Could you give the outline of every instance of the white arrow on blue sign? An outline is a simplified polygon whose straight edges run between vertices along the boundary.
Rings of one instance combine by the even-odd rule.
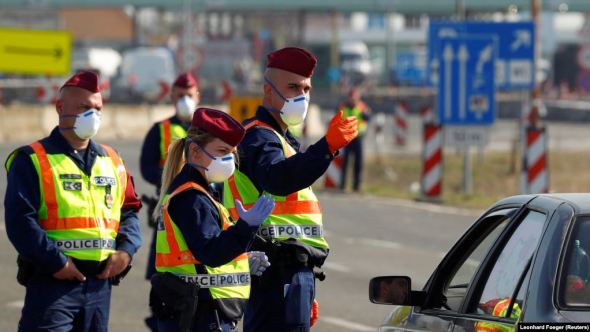
[[[535,80],[534,59],[535,36],[534,24],[530,22],[492,22],[470,21],[461,22],[451,21],[435,21],[430,23],[428,38],[428,75],[431,84],[436,86],[441,65],[438,61],[441,53],[440,42],[441,38],[460,38],[465,34],[474,35],[493,35],[497,37],[498,43],[496,66],[496,86],[501,89],[513,90],[518,89],[529,89],[534,87]]]
[[[440,40],[440,47],[441,53],[438,58],[440,78],[438,82],[438,99],[439,119],[442,124],[451,125],[491,125],[495,120],[495,66],[497,41],[495,37],[487,35],[464,35],[460,38],[449,38]]]

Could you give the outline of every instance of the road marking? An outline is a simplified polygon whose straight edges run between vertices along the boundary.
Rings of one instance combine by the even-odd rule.
[[[326,262],[322,267],[327,269],[342,273],[350,273],[351,271],[352,270],[348,267],[344,265],[332,262]]]
[[[393,198],[385,198],[368,194],[358,195],[353,194],[341,195],[325,193],[321,193],[320,196],[327,196],[334,200],[346,201],[348,205],[351,199],[364,202],[370,206],[377,206],[382,205],[389,206],[393,206],[416,209],[434,213],[442,213],[454,215],[477,217],[484,211],[480,209],[476,209],[460,208],[424,202]]]
[[[24,305],[24,301],[22,300],[16,300],[18,301],[7,302],[5,305],[6,307],[13,308],[22,308]]]
[[[376,239],[366,238],[357,238],[351,237],[339,236],[346,244],[353,245],[361,244],[362,245],[371,246],[389,249],[399,249],[403,247],[403,245],[399,243],[395,242]]]
[[[375,239],[365,238],[358,238],[358,243],[365,245],[373,246],[382,248],[391,249],[399,249],[403,247],[400,243]]]
[[[340,318],[322,316],[324,317],[320,317],[320,320],[324,322],[344,328],[349,330],[356,331],[363,331],[372,332],[376,330],[376,328],[342,319]]]
[[[359,238],[349,237],[339,234],[333,233],[333,237],[337,237],[343,242],[348,245],[354,246],[355,245],[362,245],[383,248],[393,250],[402,250],[411,252],[416,253],[418,252],[426,254],[430,256],[437,257],[441,259],[447,255],[447,251],[441,251],[426,249],[422,247],[418,247],[407,245],[402,244],[397,242],[381,240],[377,239],[365,238]]]

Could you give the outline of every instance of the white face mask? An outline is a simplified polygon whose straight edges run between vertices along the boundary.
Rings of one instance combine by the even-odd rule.
[[[269,79],[265,78],[266,82],[268,83],[278,96],[284,100],[284,104],[279,112],[283,122],[289,126],[295,126],[301,124],[305,120],[309,104],[309,98],[304,94],[291,98],[285,98],[276,88]]]
[[[98,131],[100,127],[101,122],[101,118],[97,110],[92,108],[85,112],[77,115],[63,115],[59,117],[62,118],[75,117],[76,119],[73,127],[65,128],[61,128],[67,130],[72,129],[77,136],[81,139],[88,139],[94,136]]]
[[[226,180],[233,174],[235,170],[235,166],[234,155],[230,153],[221,157],[215,157],[205,171],[206,178],[209,182],[216,183],[222,182]]]
[[[177,101],[176,106],[177,115],[183,120],[190,121],[192,118],[192,116],[196,109],[197,104],[196,103],[191,97],[185,95]]]
[[[230,153],[220,157],[216,157],[207,152],[205,149],[199,146],[200,148],[212,161],[208,167],[203,166],[195,163],[190,163],[191,166],[199,168],[203,168],[205,171],[205,176],[208,181],[212,183],[218,183],[222,182],[226,180],[233,174],[235,170],[235,166],[234,155]]]

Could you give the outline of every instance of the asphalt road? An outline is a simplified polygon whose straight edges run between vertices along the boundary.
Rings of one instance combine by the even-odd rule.
[[[411,277],[414,289],[420,288],[451,245],[475,219],[480,211],[469,211],[396,200],[323,192],[319,196],[324,212],[324,221],[328,240],[331,245],[331,254],[325,266],[327,280],[318,284],[317,290],[320,307],[320,320],[313,330],[322,332],[335,331],[376,331],[379,324],[391,308],[387,306],[371,304],[368,299],[368,283],[371,277],[382,275],[406,275]],[[136,257],[134,268],[121,286],[114,288],[111,308],[110,331],[146,331],[143,320],[148,313],[148,302],[149,284],[143,277],[151,228],[142,227],[145,242]],[[5,235],[3,218],[5,209],[2,204],[0,228],[0,294],[0,331],[16,331],[25,289],[16,283],[16,253]],[[138,165],[140,142],[111,142],[121,154],[134,175],[138,193],[153,193],[152,189],[140,178]],[[0,158],[3,163],[8,154],[16,145],[0,145]],[[4,174],[0,178],[0,191],[4,199],[6,178]]]

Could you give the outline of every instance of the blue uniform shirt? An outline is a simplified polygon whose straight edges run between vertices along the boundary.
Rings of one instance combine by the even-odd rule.
[[[325,137],[309,147],[303,152],[299,152],[300,144],[287,129],[284,133],[279,125],[271,115],[268,110],[259,105],[255,118],[246,120],[246,124],[254,120],[259,120],[273,127],[277,132],[282,134],[286,140],[298,153],[288,158],[285,157],[281,141],[276,135],[267,129],[255,127],[248,130],[243,140],[239,146],[240,160],[239,167],[240,171],[250,178],[259,192],[265,191],[278,196],[285,196],[311,186],[326,171],[334,157],[330,152]]]
[[[143,143],[140,158],[140,169],[142,177],[149,183],[159,188],[160,186],[162,169],[160,165],[160,144],[161,140],[160,125],[161,122],[157,122],[151,127],[146,136]],[[171,124],[178,124],[187,130],[189,129],[190,123],[182,122],[176,115],[168,119],[173,123]]]
[[[8,171],[7,188],[5,198],[5,221],[7,234],[18,253],[33,261],[43,272],[52,274],[60,270],[65,264],[67,258],[47,236],[45,230],[38,224],[38,211],[41,204],[41,200],[38,174],[29,156],[33,150],[28,146],[23,146],[16,151],[12,165]],[[118,250],[124,250],[132,257],[137,251],[141,244],[141,234],[137,213],[142,206],[135,194],[132,178],[128,172],[128,184],[116,241]],[[47,152],[55,154],[60,153],[69,156],[85,174],[90,174],[97,156],[108,156],[102,147],[91,140],[86,150],[82,151],[75,151],[60,133],[59,129],[55,128],[48,137],[41,141]]]

